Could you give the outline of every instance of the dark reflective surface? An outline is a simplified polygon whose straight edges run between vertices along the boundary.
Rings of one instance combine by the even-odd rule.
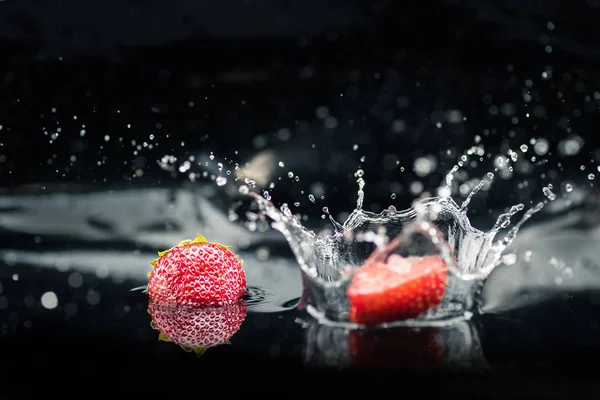
[[[273,1],[221,5],[153,2],[143,6],[103,3],[101,10],[52,1],[42,6],[7,1],[0,4],[1,59],[0,76],[0,352],[3,362],[54,365],[61,359],[73,366],[124,365],[185,365],[189,372],[227,363],[258,369],[317,371],[326,366],[363,370],[398,368],[489,376],[542,373],[560,376],[591,371],[600,352],[600,278],[598,264],[598,194],[588,174],[596,171],[598,103],[597,6],[592,4],[443,1],[404,5],[394,2],[346,1],[282,6]],[[356,197],[355,169],[362,164],[367,178],[365,208],[376,212],[390,204],[405,209],[414,197],[410,184],[419,179],[427,189],[435,187],[461,152],[471,144],[478,134],[492,156],[533,137],[546,139],[553,150],[537,169],[516,168],[511,178],[497,181],[492,191],[480,193],[469,210],[474,226],[490,226],[501,211],[518,201],[528,205],[544,198],[540,189],[552,181],[561,196],[524,228],[513,248],[518,255],[533,251],[530,261],[501,267],[492,274],[484,291],[483,315],[453,327],[415,331],[405,328],[384,332],[360,332],[320,325],[296,307],[302,295],[300,272],[283,237],[273,230],[251,233],[241,221],[230,221],[228,210],[240,194],[157,166],[163,156],[206,158],[212,152],[241,164],[262,155],[264,180],[280,182],[272,192],[275,203],[299,203],[296,210],[307,213],[310,227],[326,226],[320,211],[325,204],[339,221],[354,208]],[[144,286],[150,260],[160,251],[198,233],[232,247],[241,255],[248,278],[247,317],[228,345],[211,348],[200,358],[158,338],[150,323]],[[439,158],[437,171],[421,179],[412,171],[413,159],[430,154]],[[583,149],[566,158],[555,146],[574,133],[584,142]],[[313,204],[305,198],[309,192],[322,192],[326,199]],[[567,201],[563,183],[568,180],[578,188]],[[489,164],[478,167],[473,177],[484,175]],[[301,177],[299,183],[286,178],[288,170]],[[530,389],[537,394],[549,387]]]
[[[125,191],[101,191],[90,193],[53,193],[3,196],[0,218],[4,228],[1,253],[2,267],[0,302],[5,318],[2,327],[2,353],[6,359],[44,362],[67,356],[83,362],[89,355],[80,351],[81,341],[96,351],[94,357],[114,359],[115,355],[129,362],[166,360],[205,364],[222,357],[246,360],[283,361],[316,367],[434,369],[484,371],[513,367],[572,369],[581,361],[593,360],[599,348],[595,336],[600,328],[600,278],[593,263],[581,263],[560,288],[554,281],[562,272],[541,262],[549,253],[569,262],[569,254],[552,245],[552,231],[574,238],[568,248],[581,243],[581,233],[588,236],[595,231],[575,223],[576,214],[585,222],[587,209],[551,220],[553,231],[540,222],[524,232],[516,247],[530,248],[527,237],[536,237],[536,258],[530,262],[500,267],[489,279],[484,292],[484,314],[471,321],[443,328],[372,330],[349,330],[321,324],[297,308],[302,293],[299,269],[282,237],[272,236],[270,231],[250,233],[238,224],[218,222],[220,229],[211,224],[224,218],[199,191],[175,189],[140,189]],[[195,229],[228,244],[243,258],[249,286],[246,298],[248,313],[238,332],[231,339],[231,346],[212,347],[199,359],[174,344],[158,340],[158,332],[151,327],[147,295],[142,291],[155,249],[164,249],[170,239],[189,237]],[[162,207],[178,228],[162,229],[146,235],[144,227],[167,217],[156,211]],[[575,252],[579,260],[594,259],[598,249],[587,246],[587,253]],[[194,218],[185,218],[190,203],[201,204]],[[127,199],[133,194],[146,199],[127,209]],[[110,227],[110,233],[92,234],[98,225]],[[177,204],[177,208],[163,207],[166,198]],[[31,343],[45,343],[43,352]],[[69,218],[57,217],[68,210]],[[137,212],[140,223],[136,223],[133,208]],[[242,240],[247,234],[253,240]],[[119,211],[111,204],[120,204]]]

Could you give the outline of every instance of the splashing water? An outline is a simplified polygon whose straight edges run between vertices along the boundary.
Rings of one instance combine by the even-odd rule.
[[[471,226],[467,214],[468,206],[475,195],[494,179],[494,174],[490,172],[473,188],[460,206],[451,197],[454,174],[468,162],[469,155],[483,156],[483,147],[479,145],[469,149],[446,175],[445,185],[438,188],[438,196],[419,199],[409,209],[398,211],[393,205],[379,214],[364,210],[365,187],[364,172],[361,168],[355,173],[358,189],[357,206],[343,223],[337,222],[325,208],[323,217],[329,217],[333,227],[333,234],[320,235],[302,225],[299,217],[294,215],[286,203],[279,208],[273,204],[268,190],[257,193],[255,180],[238,175],[229,180],[216,173],[210,177],[220,186],[235,182],[239,183],[238,192],[252,197],[259,206],[259,214],[253,215],[253,220],[260,218],[270,218],[272,227],[283,234],[290,246],[302,271],[309,312],[323,322],[345,325],[355,325],[348,322],[349,307],[346,290],[356,269],[372,257],[385,257],[393,252],[405,256],[420,256],[438,253],[448,265],[449,275],[444,299],[438,307],[415,319],[386,325],[448,324],[458,319],[468,318],[478,305],[480,291],[486,278],[495,267],[504,262],[503,252],[514,240],[521,226],[545,205],[540,203],[525,212],[521,220],[508,231],[501,240],[496,240],[497,233],[509,227],[512,216],[525,209],[523,204],[514,205],[505,213],[499,216],[490,231],[481,231]],[[516,152],[509,151],[509,156],[501,162],[509,163],[516,160]],[[219,163],[219,172],[223,172],[223,163]],[[235,172],[239,171],[239,166],[235,163]],[[312,203],[315,196],[309,195]]]

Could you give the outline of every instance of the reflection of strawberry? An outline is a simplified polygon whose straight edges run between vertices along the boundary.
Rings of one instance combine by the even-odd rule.
[[[198,355],[202,355],[207,348],[228,343],[230,338],[239,330],[246,316],[246,304],[243,300],[231,305],[216,307],[170,306],[150,301],[148,310],[152,319],[152,327],[160,332],[158,340],[169,341],[175,343],[187,351],[193,351]]]
[[[357,367],[374,368],[405,368],[409,369],[428,368],[438,368],[444,365],[444,348],[439,341],[439,328],[428,327],[419,329],[403,327],[396,328],[352,330],[349,333],[349,352],[352,365]]]
[[[246,278],[240,261],[235,254],[231,252],[229,248],[218,243],[209,243],[202,235],[197,235],[195,239],[183,241],[176,246],[159,254],[159,258],[151,263],[153,267],[149,274],[148,293],[151,300],[164,304],[175,305],[216,306],[236,303],[246,292]]]
[[[405,258],[393,253],[386,262],[377,261],[361,267],[353,277],[352,281],[347,290],[347,295],[350,302],[350,318],[353,322],[363,324],[375,324],[413,318],[439,305],[443,297],[447,281],[447,266],[440,256],[412,257]]]

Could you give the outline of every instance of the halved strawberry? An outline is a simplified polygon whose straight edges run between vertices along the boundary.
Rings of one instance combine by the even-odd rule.
[[[199,356],[203,354],[207,348],[229,343],[229,339],[239,330],[246,316],[247,311],[246,302],[242,300],[231,305],[216,307],[172,306],[150,301],[148,309],[152,319],[151,326],[159,331],[159,340],[173,342],[189,352],[193,351]]]
[[[366,329],[350,330],[349,335],[349,353],[352,366],[364,368],[381,368],[420,369],[439,368],[444,365],[445,356],[445,350],[439,338],[440,329],[432,327],[420,328],[396,327],[381,329]]]
[[[198,234],[194,240],[184,240],[174,247],[159,254],[159,258],[151,262],[153,268],[148,275],[149,279],[147,291],[151,300],[162,304],[175,305],[210,306],[219,306],[236,303],[246,292],[246,277],[239,259],[228,247],[217,243],[208,242],[204,237]]]
[[[386,262],[376,261],[361,267],[354,276],[347,290],[350,306],[349,318],[355,323],[371,325],[414,318],[425,312],[438,306],[443,298],[447,282],[447,266],[440,256],[411,257],[405,258],[393,253]]]

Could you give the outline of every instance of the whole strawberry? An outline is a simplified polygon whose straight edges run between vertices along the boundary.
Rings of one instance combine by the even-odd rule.
[[[239,330],[246,316],[247,310],[245,301],[243,300],[230,305],[215,307],[172,306],[150,301],[148,310],[152,319],[152,327],[160,332],[159,340],[175,343],[188,352],[192,351],[200,356],[210,347],[229,343],[229,339]]]
[[[148,276],[148,292],[151,302],[174,306],[183,305],[203,307],[221,306],[235,303],[246,293],[246,277],[239,259],[229,248],[218,243],[208,242],[202,235],[197,235],[195,239],[182,241],[176,246],[159,254],[159,258],[151,262],[153,267]]]

